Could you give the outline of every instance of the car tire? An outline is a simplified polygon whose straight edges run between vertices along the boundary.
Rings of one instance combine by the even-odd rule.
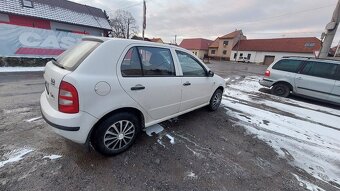
[[[290,93],[290,88],[288,84],[282,83],[277,83],[276,85],[275,83],[271,89],[271,93],[274,95],[282,97],[288,97]]]
[[[217,89],[212,96],[210,100],[210,102],[208,106],[208,109],[211,111],[216,111],[220,105],[222,98],[223,93],[221,89]]]
[[[109,156],[113,156],[121,153],[125,151],[130,148],[133,143],[134,143],[136,138],[140,132],[141,128],[140,120],[134,115],[127,112],[118,113],[113,115],[101,122],[97,128],[95,129],[91,139],[91,142],[96,151],[104,155]]]

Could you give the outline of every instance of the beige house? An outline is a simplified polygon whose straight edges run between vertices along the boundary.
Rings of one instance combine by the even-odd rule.
[[[246,38],[246,36],[244,36],[242,30],[237,30],[233,32],[217,38],[209,47],[208,56],[211,58],[215,59],[230,60],[233,47],[237,44],[239,40],[245,40]]]
[[[149,40],[152,42],[160,43],[164,43],[162,39],[160,38],[153,38]]]
[[[194,54],[201,59],[208,56],[208,50],[209,46],[213,41],[207,39],[199,38],[195,38],[193,39],[183,39],[179,46],[181,47],[189,50]]]

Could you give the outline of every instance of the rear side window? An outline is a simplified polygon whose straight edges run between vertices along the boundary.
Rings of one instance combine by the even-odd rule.
[[[81,62],[85,60],[87,56],[101,44],[101,42],[93,41],[82,41],[82,42],[68,50],[63,53],[58,57],[54,63],[60,67],[64,68],[64,69],[73,71],[74,70],[81,64]]]
[[[124,58],[121,68],[122,76],[127,77],[135,77],[139,76],[152,77],[175,76],[175,69],[172,57],[170,50],[165,48],[151,47],[132,47],[127,53]]]
[[[308,61],[302,70],[301,73],[302,74],[318,77],[330,79],[335,79],[336,74],[337,66],[336,64],[320,62],[312,62]]]
[[[135,77],[142,76],[142,70],[138,54],[138,52],[137,48],[134,47],[129,50],[125,56],[122,64],[121,67],[122,76],[126,77],[128,76]]]
[[[302,64],[302,61],[296,60],[285,59],[278,61],[272,68],[272,69],[279,70],[283,71],[296,73]]]

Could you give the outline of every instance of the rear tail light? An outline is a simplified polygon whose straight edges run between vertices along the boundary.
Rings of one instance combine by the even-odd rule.
[[[71,84],[67,82],[63,81],[62,81],[59,88],[58,103],[58,107],[60,112],[73,114],[79,112],[79,102],[77,89]]]
[[[266,77],[270,77],[270,71],[268,70],[266,70],[265,75]]]

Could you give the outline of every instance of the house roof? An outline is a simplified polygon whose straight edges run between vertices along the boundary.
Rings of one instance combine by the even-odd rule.
[[[161,38],[154,38],[150,39],[151,41],[152,42],[163,42]]]
[[[33,0],[33,8],[25,7],[22,6],[22,0],[0,0],[0,12],[6,13],[10,13],[19,15],[28,16],[50,20],[68,23],[81,25],[110,30],[111,28],[102,10],[97,8],[84,5],[73,2],[66,0]]]
[[[209,47],[210,48],[218,48],[219,46],[219,37],[217,38],[213,41]]]
[[[199,38],[196,38],[192,39],[183,39],[179,46],[186,49],[191,50],[208,50],[209,46],[213,41],[207,39]]]
[[[225,35],[221,37],[216,38],[213,42],[209,47],[210,48],[218,48],[219,46],[219,40],[222,39],[233,39],[241,34],[243,34],[242,30],[236,30],[232,32]]]
[[[321,41],[315,37],[303,37],[299,38],[288,38],[266,39],[261,39],[243,40],[239,41],[233,48],[233,50],[246,51],[272,52],[280,52],[303,53],[313,53],[316,51],[320,50],[321,46]]]
[[[222,39],[232,39],[240,35],[240,34],[244,34],[242,32],[242,30],[237,30],[233,32],[232,32],[221,37],[219,38]]]

